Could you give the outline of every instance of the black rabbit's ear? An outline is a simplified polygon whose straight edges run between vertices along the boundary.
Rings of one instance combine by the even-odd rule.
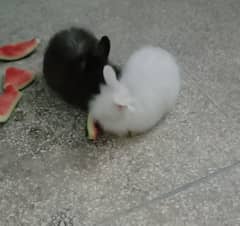
[[[107,36],[103,36],[100,40],[97,45],[97,55],[101,56],[105,58],[108,58],[110,50],[110,40]]]

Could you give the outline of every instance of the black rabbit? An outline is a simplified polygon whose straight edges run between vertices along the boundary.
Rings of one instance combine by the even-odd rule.
[[[44,56],[43,69],[44,75],[49,86],[59,94],[68,102],[78,106],[84,110],[88,110],[88,103],[92,97],[100,92],[100,84],[104,84],[103,71],[104,65],[108,64],[108,58],[110,50],[110,41],[108,37],[104,36],[99,40],[89,31],[82,28],[78,28],[72,27],[72,28],[58,32],[51,38],[48,45]],[[119,69],[115,67],[118,72]]]

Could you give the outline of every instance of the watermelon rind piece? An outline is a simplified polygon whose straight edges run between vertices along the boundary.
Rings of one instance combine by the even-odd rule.
[[[7,86],[3,93],[0,96],[0,123],[6,122],[9,118],[14,109],[18,103],[22,96],[22,93],[17,90],[14,86],[8,85],[10,86]]]
[[[87,136],[88,140],[92,140],[92,141],[96,140],[99,132],[98,133],[98,128],[97,128],[95,123],[93,119],[90,114],[88,114],[87,123]]]
[[[35,77],[34,73],[32,72],[31,71],[16,67],[8,67],[7,69],[6,67],[5,74],[3,88],[5,89],[7,86],[12,85],[17,89],[20,90],[24,88],[34,81]]]
[[[21,59],[29,55],[35,51],[40,43],[40,39],[36,38],[32,38],[34,39],[19,42],[10,44],[5,44],[7,45],[0,46],[0,60],[3,61],[13,61]]]

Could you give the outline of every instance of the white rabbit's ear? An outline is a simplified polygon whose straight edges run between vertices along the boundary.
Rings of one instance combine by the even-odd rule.
[[[116,75],[116,73],[113,68],[109,65],[105,65],[103,71],[104,79],[107,85],[111,86],[112,87],[116,87],[118,85],[118,81]]]

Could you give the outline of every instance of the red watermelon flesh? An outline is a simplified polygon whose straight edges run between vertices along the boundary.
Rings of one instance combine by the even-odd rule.
[[[40,40],[35,38],[33,39],[16,43],[12,44],[8,44],[3,46],[0,46],[0,60],[4,60],[8,61],[21,59],[30,54],[36,49],[40,42]]]
[[[0,122],[4,122],[7,121],[11,114],[13,110],[19,101],[22,95],[14,86],[9,85],[0,96]]]
[[[7,86],[11,85],[15,87],[15,88],[19,90],[24,88],[28,85],[33,81],[35,77],[31,71],[26,70],[15,67],[8,67],[5,72],[4,85],[4,90]]]

